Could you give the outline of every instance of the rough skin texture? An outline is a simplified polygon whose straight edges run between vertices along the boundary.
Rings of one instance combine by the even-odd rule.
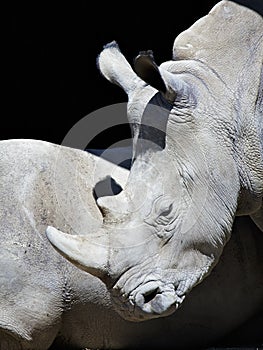
[[[133,152],[134,161],[128,180],[126,171],[85,152],[35,140],[13,140],[0,142],[0,177],[1,191],[0,214],[1,225],[0,314],[0,350],[47,350],[53,343],[53,348],[156,348],[186,349],[211,345],[262,310],[263,297],[262,222],[263,169],[262,164],[262,93],[263,19],[254,12],[229,1],[221,1],[207,16],[197,22],[175,40],[173,59],[157,67],[150,52],[142,53],[136,59],[135,72],[114,43],[106,46],[98,59],[99,68],[107,79],[121,86],[129,96],[128,117],[134,131]],[[97,182],[103,183],[105,177],[113,172],[116,180],[124,189],[118,196],[95,199],[93,191]],[[260,345],[262,340],[258,334],[252,338]],[[62,253],[63,257],[51,247],[50,242]]]

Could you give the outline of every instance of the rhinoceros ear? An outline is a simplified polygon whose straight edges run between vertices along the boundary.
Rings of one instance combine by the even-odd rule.
[[[134,69],[138,76],[147,83],[163,93],[164,96],[168,101],[173,102],[177,96],[185,98],[189,92],[189,85],[185,82],[175,74],[169,72],[165,69],[161,67],[158,67],[154,60],[153,54],[151,50],[140,52],[138,56],[134,59]]]
[[[134,69],[138,76],[147,83],[152,86],[156,88],[156,89],[165,93],[167,89],[164,81],[159,71],[159,69],[157,65],[154,60],[153,54],[154,53],[150,50],[146,51],[141,51],[134,61]]]
[[[120,51],[118,44],[114,41],[106,45],[105,44],[103,51],[99,55],[97,59],[97,63],[98,67],[103,75],[111,82],[118,85],[130,96],[131,94],[138,85],[143,83],[135,73],[126,59]]]

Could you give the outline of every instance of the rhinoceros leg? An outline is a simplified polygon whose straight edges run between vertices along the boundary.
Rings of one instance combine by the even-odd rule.
[[[36,277],[36,266],[26,266],[26,263],[21,265],[21,261],[6,249],[1,248],[1,258],[0,283],[0,350],[46,350],[50,347],[56,336],[60,328],[62,308],[60,297],[57,291],[58,287],[58,282],[54,281],[47,283],[48,273],[45,272],[46,276],[38,271],[39,281]]]
[[[50,347],[53,342],[58,331],[57,328],[54,335],[54,330],[47,332],[50,334],[42,333],[37,335],[37,340],[32,338],[29,334],[26,334],[25,329],[20,328],[16,325],[15,320],[11,320],[13,324],[1,324],[2,329],[0,329],[0,350],[36,350],[34,349],[42,350],[46,350]]]
[[[17,340],[10,336],[4,332],[0,331],[0,350],[8,349],[9,350],[20,350],[21,348],[21,347]]]

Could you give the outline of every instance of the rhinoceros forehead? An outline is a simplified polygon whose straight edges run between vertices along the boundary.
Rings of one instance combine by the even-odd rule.
[[[231,86],[234,91],[240,83],[240,80],[253,81],[256,90],[258,85],[251,78],[251,76],[259,77],[258,73],[262,64],[263,44],[262,36],[263,28],[263,22],[262,17],[255,12],[245,7],[239,5],[231,1],[220,1],[210,12],[208,15],[200,19],[196,22],[187,30],[181,33],[175,40],[173,50],[173,58],[176,60],[196,60],[203,63],[217,73],[226,84],[227,86]]]

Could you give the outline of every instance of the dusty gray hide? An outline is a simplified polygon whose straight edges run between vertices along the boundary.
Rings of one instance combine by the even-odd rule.
[[[263,169],[262,164],[262,91],[263,19],[253,11],[228,1],[222,1],[207,15],[175,39],[173,60],[157,66],[150,51],[142,53],[137,57],[133,71],[115,43],[107,45],[99,57],[99,67],[106,78],[122,87],[129,95],[128,116],[134,133],[133,164],[130,173],[82,151],[33,140],[14,140],[1,142],[1,228],[0,349],[48,349],[54,341],[57,347],[94,348],[174,348],[207,346],[234,330],[262,310],[263,289],[262,218]],[[124,189],[119,195],[95,199],[93,195],[95,184],[111,173]],[[70,262],[57,253],[48,242],[45,231],[50,241]]]

